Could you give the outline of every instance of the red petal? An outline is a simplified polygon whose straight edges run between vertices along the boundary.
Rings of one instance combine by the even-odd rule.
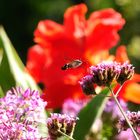
[[[49,49],[44,49],[40,46],[38,45],[36,45],[32,47],[28,50],[27,61],[27,65],[26,65],[28,70],[38,83],[39,82],[42,80],[44,65],[46,67],[49,67],[51,63],[52,59],[51,61],[50,53]]]
[[[42,98],[46,101],[48,102],[47,107],[48,108],[57,108],[62,106],[62,104],[65,100],[66,99],[73,98],[71,99],[76,99],[85,98],[85,96],[82,92],[79,84],[75,85],[67,85],[62,82],[62,84],[59,80],[58,84],[56,81],[55,85],[52,85],[47,88],[46,89],[45,94],[42,95]]]
[[[109,8],[110,9],[101,10],[93,12],[90,16],[89,21],[90,22],[94,21],[99,20],[101,24],[108,26],[111,26],[112,28],[121,29],[125,22],[124,18],[123,20],[121,14],[117,12],[113,9]]]
[[[87,8],[85,4],[80,4],[75,6],[74,6],[67,9],[64,15],[64,22],[65,32],[68,33],[68,36],[72,36],[76,38],[83,38],[81,37],[85,36],[84,29],[85,31],[85,13],[87,12]]]
[[[122,89],[119,94],[119,98],[121,98],[126,101],[130,101],[134,103],[140,104],[140,92],[139,94],[140,88],[140,84],[139,84],[135,82],[131,82],[129,81],[125,83]]]
[[[123,62],[128,61],[129,63],[129,59],[127,55],[126,47],[122,45],[123,46],[118,47],[116,51],[116,54],[115,61],[123,63]]]
[[[133,102],[134,103],[140,104],[140,84],[136,83],[130,83],[132,84],[128,84],[126,87],[125,92],[126,90],[124,97],[126,99],[129,101]]]
[[[41,44],[43,46],[45,46],[45,44],[48,44],[47,41],[56,40],[62,38],[63,34],[63,26],[54,22],[50,20],[43,20],[45,21],[40,21],[37,27],[37,28],[34,33],[35,37],[35,42]]]
[[[88,21],[87,22],[87,29],[86,33],[87,37],[87,43],[88,49],[93,49],[90,51],[97,51],[103,49],[103,50],[107,50],[111,48],[116,45],[119,39],[118,30],[120,30],[123,26],[125,22],[123,18],[122,18],[120,14],[112,9],[104,9],[106,10],[102,10],[95,12],[92,13]]]

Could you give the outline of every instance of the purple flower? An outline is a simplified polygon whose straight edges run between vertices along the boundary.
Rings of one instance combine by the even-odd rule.
[[[122,115],[119,109],[118,108],[118,107],[115,102],[111,97],[106,104],[104,111],[108,113],[111,113],[112,115],[112,117],[113,119],[122,117]],[[123,100],[119,100],[120,104],[124,111],[127,111],[128,108],[127,107],[126,101],[125,103]]]
[[[127,117],[129,120],[131,124],[135,129],[136,131],[138,127],[139,129],[140,123],[140,111],[136,112],[133,112],[127,111],[126,116],[127,114]],[[119,132],[125,130],[129,129],[128,128],[128,126],[126,120],[124,118],[120,118],[119,122],[118,123],[118,128]]]
[[[90,74],[94,75],[93,76],[93,82],[99,86],[106,86],[110,85],[115,78],[118,77],[119,73],[120,75],[120,71],[119,64],[115,62],[102,62],[95,66],[91,66],[90,69]]]
[[[96,65],[97,66],[92,66],[88,69],[90,69],[90,74],[89,74],[82,78],[80,82],[79,82],[81,86],[83,91],[86,95],[95,94],[96,94],[95,88],[94,86],[95,84],[99,86],[110,86],[113,81],[117,81],[119,84],[123,84],[126,80],[128,80],[133,76],[134,72],[134,67],[130,64],[127,63],[129,62],[126,62],[122,64],[115,62],[103,62]]]
[[[121,65],[120,66],[120,73],[117,79],[117,82],[121,84],[123,84],[125,81],[130,79],[134,74],[134,66],[133,68],[132,64],[128,64],[128,62],[126,62]]]
[[[132,129],[127,129],[126,131],[122,131],[116,136],[116,140],[135,140],[134,136],[131,130]]]
[[[65,114],[76,117],[77,115],[83,107],[87,104],[88,100],[75,100],[69,99],[65,101],[62,108],[62,113]]]
[[[55,140],[59,137],[63,136],[62,133],[63,133],[71,137],[72,137],[73,133],[76,123],[77,118],[75,117],[71,117],[65,114],[60,114],[55,113],[51,114],[50,118],[48,118],[47,123],[47,124],[49,136],[49,139],[51,140]]]
[[[6,96],[5,97],[0,99],[0,139],[7,140],[15,139],[26,140],[24,139],[32,140],[36,140],[40,138],[42,138],[41,137],[38,131],[38,127],[41,123],[45,123],[44,109],[46,105],[46,103],[41,99],[38,91],[32,91],[29,89],[25,90],[25,92],[22,88],[18,87],[20,88],[13,88],[7,92]]]
[[[84,93],[87,95],[96,94],[93,84],[93,75],[87,75],[80,80],[82,81],[79,81],[80,84]]]

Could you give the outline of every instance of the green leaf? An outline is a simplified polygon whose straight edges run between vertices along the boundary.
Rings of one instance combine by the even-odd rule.
[[[7,36],[3,28],[1,26],[0,28],[0,85],[3,91],[5,92],[11,88],[11,87],[16,86],[20,86],[24,89],[30,88],[34,90],[39,90],[39,89],[35,82],[29,74],[25,71],[25,67],[22,62],[13,46]]]
[[[108,99],[109,98],[104,96],[104,95],[108,95],[109,94],[109,90],[108,89],[104,89],[100,94],[95,97],[80,111],[79,116],[78,114],[79,120],[77,122],[74,133],[74,139],[79,140],[84,140],[86,135],[87,135],[90,130],[91,127],[94,123],[96,119],[100,117],[103,111],[105,105]]]
[[[3,93],[2,89],[0,85],[0,97],[1,99],[4,95],[4,91]]]

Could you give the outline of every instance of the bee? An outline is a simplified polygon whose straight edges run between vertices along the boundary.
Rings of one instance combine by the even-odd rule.
[[[83,62],[80,60],[77,59],[72,61],[68,63],[67,63],[63,66],[61,68],[62,70],[73,69],[78,67],[82,65]]]

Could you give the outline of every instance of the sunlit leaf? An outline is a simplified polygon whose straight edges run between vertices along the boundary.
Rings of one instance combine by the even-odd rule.
[[[0,97],[1,99],[4,95],[4,94],[1,87],[0,88]]]
[[[108,89],[104,89],[106,90],[103,90],[100,94],[95,97],[88,103],[86,107],[83,108],[80,112],[78,116],[79,117],[79,121],[77,121],[77,123],[74,133],[74,138],[77,140],[84,140],[86,135],[87,135],[90,130],[91,126],[92,126],[96,119],[100,117],[103,111],[105,105],[108,99],[108,97],[102,96],[104,95],[108,95],[109,92]],[[101,95],[102,93],[103,95]]]
[[[1,26],[0,29],[0,52],[3,52],[1,53],[0,54],[1,61],[0,66],[0,84],[4,92],[5,92],[13,86],[20,86],[25,89],[31,87],[29,88],[34,89],[39,90],[39,89],[32,78],[31,77],[25,70],[25,68],[21,60],[15,50],[7,36],[3,28]]]

